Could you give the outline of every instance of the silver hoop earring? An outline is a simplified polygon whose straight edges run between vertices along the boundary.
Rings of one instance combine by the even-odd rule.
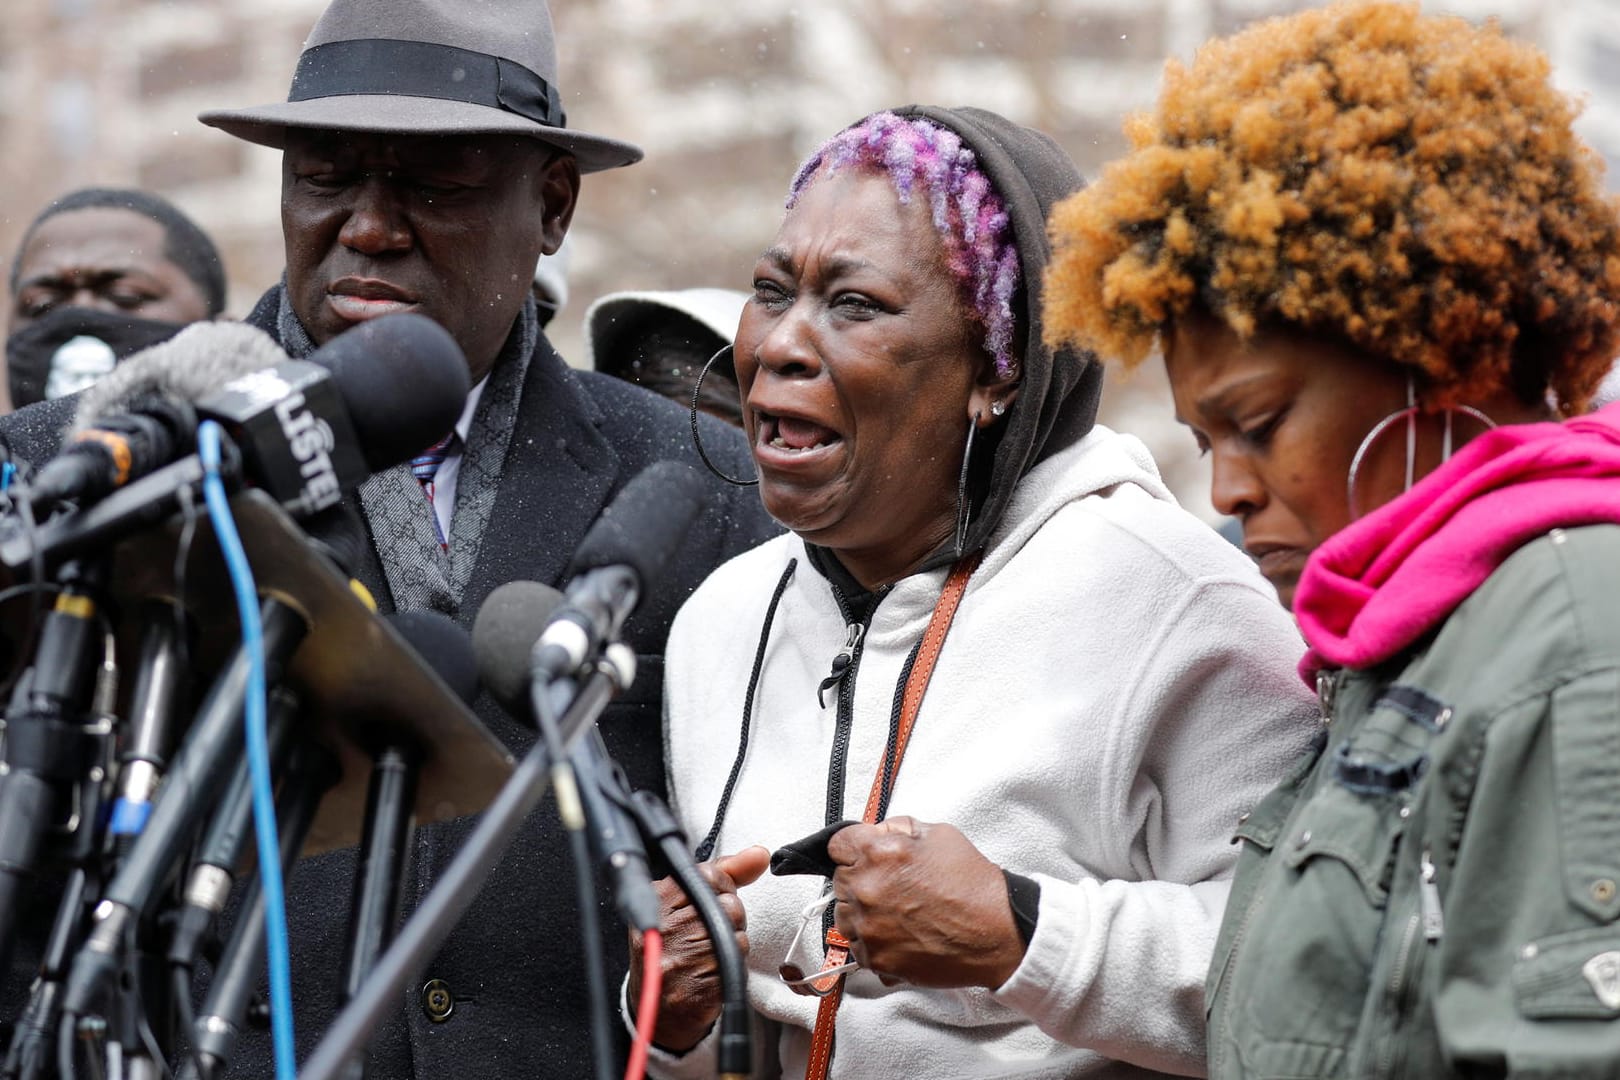
[[[723,481],[736,486],[757,486],[760,482],[758,478],[743,480],[734,478],[719,469],[710,459],[702,446],[699,429],[699,404],[703,382],[713,365],[725,354],[732,351],[733,346],[728,344],[715,353],[702,368],[693,390],[690,412],[691,432],[694,445],[703,464],[711,473]]]
[[[960,558],[964,552],[971,508],[967,493],[971,453],[981,414],[976,411],[970,421],[959,479],[954,546],[956,556]]]
[[[1416,421],[1421,409],[1416,402],[1414,382],[1408,377],[1408,405],[1388,415],[1375,424],[1361,442],[1352,458],[1347,480],[1347,501],[1351,522],[1362,517],[1356,495],[1358,474],[1373,445],[1388,430],[1403,419],[1407,421],[1407,446],[1405,490],[1409,491],[1415,483]],[[1488,430],[1497,427],[1496,423],[1480,410],[1469,405],[1456,405],[1445,408],[1442,448],[1442,462],[1448,461],[1453,451],[1453,422],[1455,414],[1461,413],[1477,421]]]

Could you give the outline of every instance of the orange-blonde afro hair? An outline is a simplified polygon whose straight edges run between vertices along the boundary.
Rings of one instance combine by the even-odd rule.
[[[1200,48],[1190,68],[1171,60],[1157,111],[1127,121],[1133,149],[1096,183],[1057,206],[1050,226],[1056,252],[1046,282],[1047,336],[1052,344],[1074,344],[1133,365],[1145,357],[1180,315],[1202,308],[1246,337],[1265,327],[1321,334],[1385,360],[1416,369],[1437,400],[1456,401],[1509,389],[1530,404],[1552,391],[1566,413],[1583,407],[1620,343],[1620,215],[1601,189],[1601,163],[1571,130],[1577,107],[1549,85],[1549,62],[1538,50],[1457,18],[1421,15],[1416,4],[1342,2],[1263,23]]]

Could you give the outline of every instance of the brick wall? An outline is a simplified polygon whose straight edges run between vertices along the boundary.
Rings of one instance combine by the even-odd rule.
[[[1187,53],[1211,33],[1225,33],[1256,17],[1304,6],[1305,0],[752,0],[552,0],[562,54],[561,80],[571,125],[631,139],[649,151],[643,165],[589,178],[572,233],[572,298],[554,333],[565,354],[578,357],[579,318],[593,297],[618,288],[745,285],[752,260],[774,231],[786,183],[800,158],[839,126],[877,107],[914,101],[985,105],[1051,132],[1088,172],[1121,151],[1120,118],[1152,101],[1163,56]],[[203,108],[281,100],[300,46],[325,0],[7,0],[8,19],[0,24],[0,250],[9,252],[33,214],[58,192],[91,183],[136,184],[170,196],[208,228],[227,255],[232,313],[241,314],[280,273],[279,156],[196,124]],[[1620,154],[1620,15],[1607,0],[1560,0],[1556,19],[1542,0],[1448,0],[1443,6],[1475,18],[1500,13],[1507,27],[1550,48],[1566,86],[1591,97],[1586,132],[1604,150]],[[1203,478],[1186,437],[1170,424],[1159,372],[1146,370],[1110,391],[1104,419],[1145,436],[1190,504],[1204,507]]]

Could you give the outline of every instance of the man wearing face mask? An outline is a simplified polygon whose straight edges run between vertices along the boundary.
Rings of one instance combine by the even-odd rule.
[[[170,338],[189,323],[218,317],[225,304],[225,279],[219,252],[206,234],[170,202],[138,190],[91,188],[74,191],[54,201],[31,223],[15,254],[10,276],[11,310],[7,343],[7,382],[12,408],[73,393],[93,383],[128,355]]]

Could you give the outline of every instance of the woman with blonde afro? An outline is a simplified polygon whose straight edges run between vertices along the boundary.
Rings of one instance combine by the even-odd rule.
[[[1599,162],[1571,131],[1576,108],[1550,86],[1546,57],[1498,31],[1388,3],[1339,3],[1256,26],[1203,48],[1189,67],[1171,63],[1157,110],[1131,122],[1132,152],[1053,214],[1056,257],[1047,277],[1048,338],[1130,364],[1162,351],[1179,417],[1212,459],[1214,504],[1242,521],[1246,547],[1293,610],[1310,647],[1300,672],[1318,691],[1325,725],[1313,752],[1237,827],[1243,850],[1207,986],[1212,1077],[1616,1076],[1620,1063],[1620,813],[1620,409],[1581,415],[1620,341],[1620,212],[1602,190]]]

